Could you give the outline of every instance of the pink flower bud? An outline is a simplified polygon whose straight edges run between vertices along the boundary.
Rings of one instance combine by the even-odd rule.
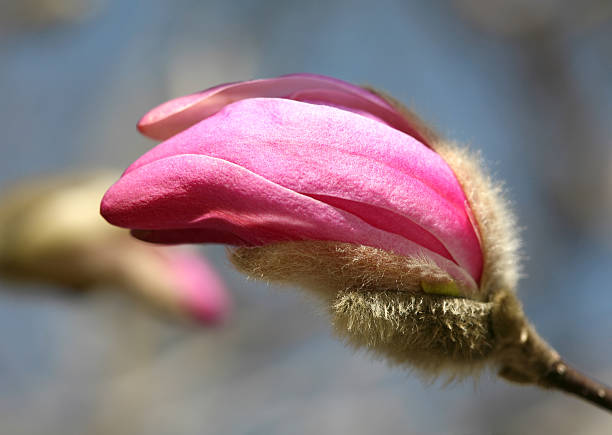
[[[104,190],[115,177],[114,173],[87,171],[87,174],[68,174],[24,181],[0,194],[0,276],[26,281],[47,283],[75,289],[91,289],[101,287],[119,288],[139,295],[142,299],[166,311],[188,316],[207,324],[217,323],[225,318],[230,309],[231,301],[224,282],[204,257],[188,249],[160,247],[137,241],[126,231],[110,226],[96,212]]]
[[[110,223],[131,229],[137,238],[158,243],[224,243],[238,247],[230,251],[230,259],[238,269],[252,277],[280,283],[297,284],[323,298],[338,336],[354,348],[364,348],[394,364],[409,366],[429,377],[446,372],[454,380],[492,364],[498,367],[500,376],[510,381],[556,387],[610,408],[609,389],[574,372],[567,376],[568,367],[530,325],[514,292],[518,278],[518,241],[515,223],[497,186],[481,171],[479,158],[438,137],[417,116],[388,97],[332,78],[302,74],[223,85],[164,103],[144,116],[137,127],[146,135],[165,141],[134,162],[104,196],[100,211]]]
[[[301,74],[223,85],[164,103],[144,116],[138,126],[143,134],[165,141],[138,159],[109,190],[102,201],[101,213],[112,224],[133,229],[136,236],[144,240],[163,243],[223,243],[236,246],[262,246],[283,242],[312,241],[331,241],[376,248],[402,257],[426,259],[451,277],[455,287],[429,290],[470,295],[477,294],[483,270],[483,254],[478,227],[463,189],[454,172],[407,117],[377,94],[338,80],[314,75]]]

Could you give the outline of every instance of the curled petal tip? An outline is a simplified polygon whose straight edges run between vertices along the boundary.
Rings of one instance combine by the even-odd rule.
[[[215,114],[224,107],[237,101],[252,98],[282,98],[308,101],[317,104],[335,106],[371,117],[422,140],[420,136],[409,122],[383,98],[363,88],[335,78],[312,74],[291,74],[274,78],[222,84],[203,91],[176,98],[161,104],[144,115],[138,123],[137,128],[142,134],[157,140],[164,140]]]

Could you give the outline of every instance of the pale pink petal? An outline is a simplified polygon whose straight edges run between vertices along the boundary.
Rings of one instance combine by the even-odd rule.
[[[324,105],[337,108],[343,110],[362,115],[380,122],[386,123],[385,121],[372,113],[368,109],[369,104],[363,104],[362,98],[359,96],[356,97],[343,91],[312,89],[298,92],[291,95],[286,99],[319,105]]]
[[[353,214],[278,185],[238,165],[212,157],[190,154],[183,154],[160,159],[130,170],[108,190],[103,200],[101,210],[104,217],[112,224],[134,229],[170,231],[170,237],[161,236],[164,242],[172,242],[172,234],[180,235],[176,230],[206,230],[201,235],[212,234],[217,228],[226,233],[230,227],[239,239],[251,245],[262,245],[274,242],[304,240],[327,240],[360,244],[381,248],[407,256],[425,255],[458,280],[468,293],[478,290],[475,281],[465,270],[449,260],[401,236],[375,228]]]
[[[127,170],[126,174],[157,160],[181,154],[205,155],[232,162],[292,191],[311,196],[357,216],[377,228],[397,234],[455,262],[467,270],[477,282],[482,271],[482,255],[480,245],[466,206],[466,198],[453,172],[440,156],[413,138],[379,122],[343,110],[282,99],[248,99],[227,106],[220,112],[164,142],[140,158]],[[248,240],[248,227],[230,229],[238,237]],[[165,230],[184,226],[165,226]]]
[[[264,79],[220,85],[207,90],[174,99],[160,105],[149,112],[139,121],[138,128],[145,135],[158,140],[164,140],[206,118],[215,114],[225,106],[243,99],[259,97],[274,97],[313,102],[318,104],[342,107],[348,110],[368,115],[384,122],[422,141],[423,139],[403,116],[384,100],[376,95],[362,88],[334,78],[310,74],[293,74],[270,79]]]

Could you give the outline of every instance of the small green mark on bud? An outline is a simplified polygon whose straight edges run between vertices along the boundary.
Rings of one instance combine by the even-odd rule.
[[[454,281],[440,282],[432,282],[422,281],[421,286],[424,292],[428,294],[436,294],[441,295],[458,297],[462,296],[460,292],[458,287]]]

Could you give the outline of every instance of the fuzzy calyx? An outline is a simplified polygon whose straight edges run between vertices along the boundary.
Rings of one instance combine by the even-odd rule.
[[[493,308],[491,314],[492,331],[496,338],[496,358],[499,368],[499,375],[507,380],[518,383],[535,384],[543,384],[546,376],[551,371],[554,364],[560,360],[559,354],[539,336],[532,325],[527,321],[520,303],[513,292],[501,291],[493,297]]]

